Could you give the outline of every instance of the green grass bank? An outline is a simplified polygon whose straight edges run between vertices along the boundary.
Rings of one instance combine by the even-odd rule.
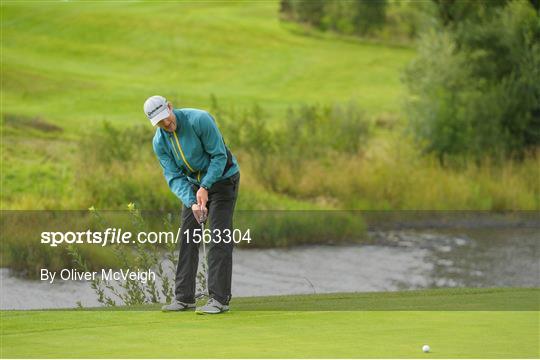
[[[436,290],[387,293],[310,295],[301,296],[234,299],[232,312],[217,316],[200,316],[193,313],[162,313],[155,307],[143,308],[150,311],[136,311],[132,308],[125,311],[64,311],[1,311],[2,327],[2,357],[17,358],[65,358],[82,357],[103,358],[107,357],[132,358],[152,357],[211,358],[377,358],[535,358],[539,356],[538,289],[442,289]],[[428,343],[433,351],[428,354],[422,353],[421,346]]]

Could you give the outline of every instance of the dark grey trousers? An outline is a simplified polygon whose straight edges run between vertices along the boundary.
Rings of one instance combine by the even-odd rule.
[[[199,245],[192,242],[187,243],[187,237],[184,233],[186,229],[190,229],[190,235],[194,229],[200,228],[200,224],[196,220],[191,209],[183,205],[181,227],[182,237],[176,274],[175,285],[175,296],[178,301],[189,303],[195,303],[196,279],[199,256]],[[232,262],[233,242],[227,243],[213,241],[207,245],[208,269],[208,286],[209,296],[223,304],[228,304],[231,298]],[[233,232],[233,215],[238,193],[240,172],[226,179],[215,183],[209,190],[209,200],[207,204],[210,228],[222,230],[229,229]],[[189,237],[193,241],[193,234]]]

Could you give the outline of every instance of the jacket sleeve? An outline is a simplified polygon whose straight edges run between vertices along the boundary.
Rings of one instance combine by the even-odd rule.
[[[196,198],[191,185],[184,174],[182,173],[180,169],[176,164],[170,153],[155,137],[153,141],[153,149],[163,170],[163,174],[168,185],[171,190],[182,202],[186,207],[190,208],[193,203],[196,203]]]
[[[203,112],[199,119],[199,135],[203,146],[206,153],[208,153],[210,157],[210,163],[206,173],[200,182],[202,187],[209,188],[220,178],[227,163],[227,154],[225,145],[221,134],[213,118],[207,112]]]

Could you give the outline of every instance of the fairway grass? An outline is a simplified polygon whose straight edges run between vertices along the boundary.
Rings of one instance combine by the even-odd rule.
[[[2,5],[2,67],[4,97],[3,112],[29,116],[38,116],[75,134],[106,119],[122,126],[125,122],[147,124],[142,111],[143,100],[153,94],[164,94],[178,107],[208,107],[212,93],[225,105],[248,107],[258,103],[283,115],[287,106],[303,103],[328,103],[354,101],[370,113],[399,112],[405,89],[400,82],[400,72],[416,52],[408,48],[334,38],[329,39],[304,36],[288,29],[293,25],[279,22],[279,0],[252,2],[112,2],[92,4],[81,2],[39,4],[7,2]],[[155,18],[148,14],[162,14]]]
[[[320,300],[327,304],[333,301],[336,309],[341,309],[345,297],[351,306],[355,294],[291,297],[289,310],[247,310],[255,303],[271,306],[274,300],[282,301],[285,297],[250,298],[240,299],[232,305],[233,311],[218,316],[199,316],[192,312],[176,313],[162,313],[155,307],[146,307],[149,311],[5,311],[1,313],[2,325],[2,357],[17,358],[104,358],[169,358],[308,358],[395,358],[537,358],[539,354],[539,335],[538,290],[509,290],[481,291],[467,290],[379,293],[382,305],[392,299],[402,297],[410,310],[356,311],[298,311],[294,304]],[[422,299],[435,296],[440,304],[468,302],[490,306],[490,297],[497,303],[504,297],[511,308],[511,301],[527,298],[527,311],[428,310],[424,311],[415,310],[415,303],[425,309]],[[359,304],[373,303],[378,294],[356,294]],[[428,343],[433,351],[428,354],[422,353],[421,346]],[[365,309],[377,309],[373,304]],[[430,308],[437,308],[434,302]]]

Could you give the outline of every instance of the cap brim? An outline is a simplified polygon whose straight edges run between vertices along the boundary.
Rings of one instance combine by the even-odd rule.
[[[166,118],[170,115],[169,109],[167,108],[166,108],[160,112],[150,119],[151,122],[154,127],[159,121],[160,121]]]

